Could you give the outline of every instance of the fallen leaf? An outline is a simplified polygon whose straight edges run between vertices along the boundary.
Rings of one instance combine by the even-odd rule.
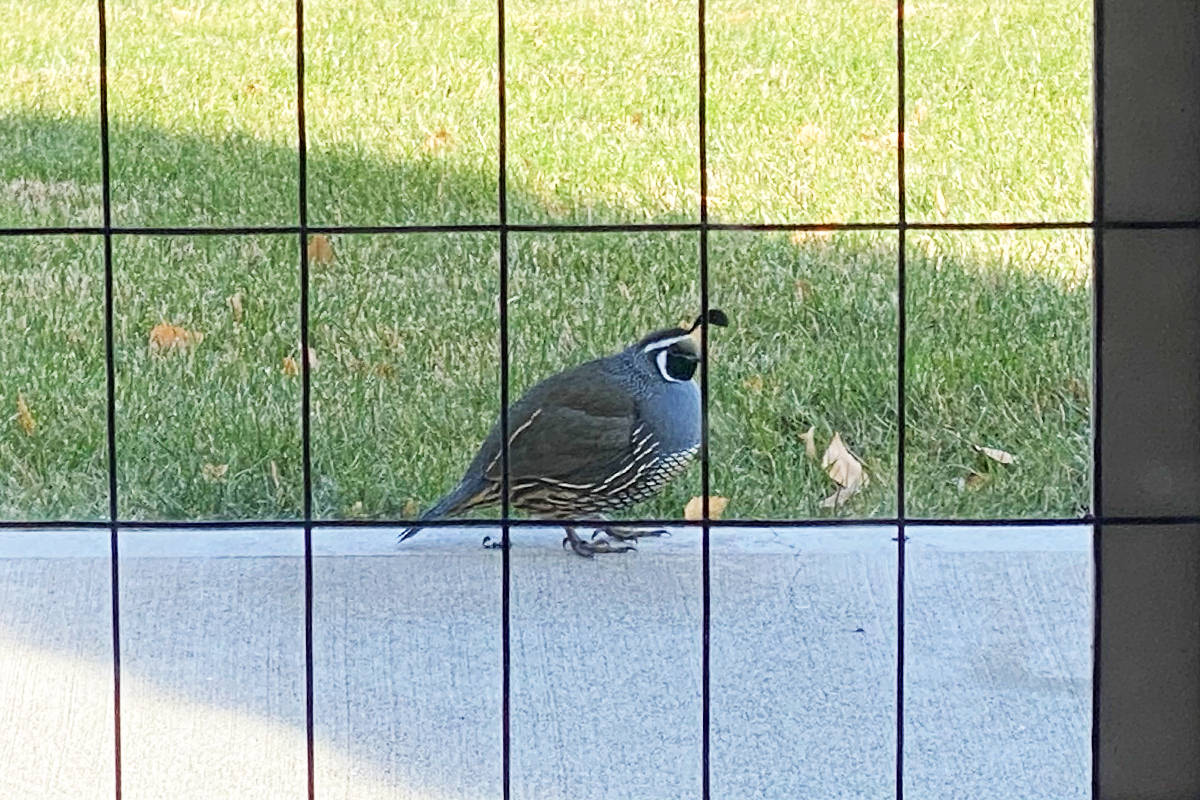
[[[864,133],[860,135],[860,139],[864,145],[874,152],[881,152],[889,150],[894,151],[898,149],[900,144],[901,139],[899,131],[893,131],[886,134],[879,136]]]
[[[1013,464],[1017,458],[1004,450],[977,445],[973,445],[974,449],[988,458],[1001,464]]]
[[[402,512],[405,519],[415,519],[419,511],[419,505],[415,499],[410,498],[405,503]]]
[[[260,82],[256,80],[250,80],[245,82],[242,88],[242,92],[244,95],[251,96],[262,94],[264,90],[264,85]]]
[[[33,435],[37,426],[37,424],[22,393],[18,393],[17,400],[17,418],[18,424],[25,434],[29,436]]]
[[[230,307],[233,317],[236,322],[242,322],[244,315],[244,311],[243,306],[244,296],[242,292],[238,292],[226,298],[226,304]]]
[[[935,207],[939,216],[942,218],[946,218],[948,213],[948,207],[946,199],[940,187],[941,186],[935,186]]]
[[[204,478],[209,482],[217,482],[223,479],[229,468],[229,464],[219,464],[205,463],[202,467],[202,473]]]
[[[750,376],[743,381],[744,386],[753,393],[758,394],[762,392],[764,387],[764,381],[761,375],[754,374]]]
[[[426,135],[423,145],[423,149],[429,153],[442,153],[453,149],[454,145],[454,139],[451,133],[443,126],[438,126],[435,130],[431,131]]]
[[[921,249],[927,258],[933,258],[937,252],[937,244],[934,236],[924,235],[918,235],[913,238],[914,244]]]
[[[977,472],[972,471],[964,480],[965,488],[974,490],[983,486],[988,480],[987,476]]]
[[[817,456],[815,444],[815,427],[810,427],[807,431],[801,434],[799,438],[804,442],[806,456],[811,459],[815,460]]]
[[[293,357],[289,356],[285,356],[282,361],[282,370],[285,375],[289,377],[296,377],[299,373],[299,365]]]
[[[701,521],[703,514],[703,499],[700,495],[690,498],[684,509],[684,520],[689,521]],[[717,496],[709,496],[709,519],[713,520],[720,519],[722,513],[729,503],[728,498]]]
[[[819,144],[826,141],[827,135],[823,128],[815,123],[810,122],[803,125],[796,129],[796,137],[798,142],[802,145]]]
[[[834,509],[839,508],[853,495],[847,490],[840,488],[831,495],[820,502],[819,507],[823,509]]]
[[[182,327],[165,322],[161,322],[152,328],[149,337],[149,349],[152,354],[165,355],[173,353],[190,351],[203,340],[203,333],[190,331]]]
[[[927,117],[929,112],[929,107],[927,103],[924,99],[918,99],[914,105],[910,118],[911,125],[917,125],[924,121]]]
[[[325,264],[332,263],[335,257],[330,240],[327,236],[320,234],[310,236],[307,247],[307,254],[309,262],[315,264]]]
[[[822,226],[817,228],[794,230],[789,237],[789,241],[794,245],[800,246],[808,243],[823,242],[827,241],[831,239],[835,231],[833,227]]]
[[[279,471],[277,463],[273,460],[269,464],[269,474],[275,489],[277,493],[281,486]]]
[[[1090,390],[1085,382],[1077,378],[1069,378],[1067,382],[1067,388],[1075,400],[1081,403],[1087,403],[1090,399]]]
[[[829,477],[839,487],[835,493],[821,502],[821,508],[838,508],[862,489],[869,485],[869,478],[863,468],[861,461],[846,448],[839,433],[835,432],[834,436],[822,458],[821,465]]]
[[[643,114],[640,112],[634,112],[629,115],[629,121],[631,125],[637,126],[641,126],[643,123]]]

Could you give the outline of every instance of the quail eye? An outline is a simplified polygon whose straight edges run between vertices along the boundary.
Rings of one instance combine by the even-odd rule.
[[[692,353],[672,348],[666,352],[665,365],[665,371],[670,378],[680,381],[690,380],[696,372],[698,364],[698,358]]]

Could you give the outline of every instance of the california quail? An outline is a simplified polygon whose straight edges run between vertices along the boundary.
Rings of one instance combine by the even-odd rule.
[[[698,317],[690,329],[672,328],[656,331],[616,354],[590,361],[554,375],[532,387],[508,409],[510,507],[538,518],[560,520],[603,516],[650,497],[685,469],[701,446],[700,392],[693,378],[701,357],[695,332],[701,324],[728,325],[726,315],[718,309],[710,309],[706,318]],[[501,502],[501,429],[497,422],[456,487],[423,514],[421,519],[441,518]],[[635,548],[625,542],[644,536],[659,535],[664,532],[606,527],[600,530],[622,543],[585,541],[567,524],[565,540],[577,554],[589,557],[598,552],[621,552]],[[400,542],[419,532],[420,525],[401,532]]]

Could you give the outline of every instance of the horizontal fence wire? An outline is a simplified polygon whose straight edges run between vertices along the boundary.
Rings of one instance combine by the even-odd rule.
[[[455,233],[576,233],[700,232],[701,223],[684,222],[648,223],[577,224],[569,223],[520,224],[514,223],[375,225],[298,225],[228,226],[93,226],[0,227],[0,237],[88,235],[156,236],[296,235],[302,231],[329,235]],[[1200,230],[1200,220],[1121,221],[1103,221],[933,222],[906,221],[902,227],[915,231],[983,231],[1070,230],[1108,231],[1117,230]],[[901,222],[835,223],[809,222],[785,223],[732,223],[710,222],[702,226],[708,230],[727,232],[818,231],[822,232],[895,231],[901,227]]]
[[[532,529],[560,527],[566,525],[598,528],[616,523],[631,527],[684,528],[701,527],[701,520],[667,519],[584,519],[542,520],[520,518],[415,520],[411,519],[327,519],[313,518],[312,528],[326,530],[412,527],[483,530],[507,526],[516,529]],[[1119,515],[1101,516],[1088,515],[1077,517],[943,518],[906,517],[903,521],[907,527],[958,527],[981,528],[996,527],[1145,526],[1152,527],[1200,525],[1200,515]],[[135,520],[117,520],[115,527],[123,532],[147,532],[181,530],[197,531],[262,530],[300,530],[306,525],[303,520]],[[894,516],[873,518],[747,519],[709,519],[706,524],[712,529],[764,528],[797,529],[864,527],[897,527],[902,521]],[[108,530],[115,526],[110,520],[0,520],[0,531],[19,532],[69,532],[92,530]]]

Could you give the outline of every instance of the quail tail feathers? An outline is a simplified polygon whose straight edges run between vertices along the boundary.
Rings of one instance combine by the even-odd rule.
[[[441,499],[434,505],[421,514],[420,520],[435,520],[473,508],[479,505],[487,505],[487,485],[481,481],[464,480],[452,491]],[[423,526],[418,525],[407,528],[399,534],[397,542],[402,542],[419,532]]]

